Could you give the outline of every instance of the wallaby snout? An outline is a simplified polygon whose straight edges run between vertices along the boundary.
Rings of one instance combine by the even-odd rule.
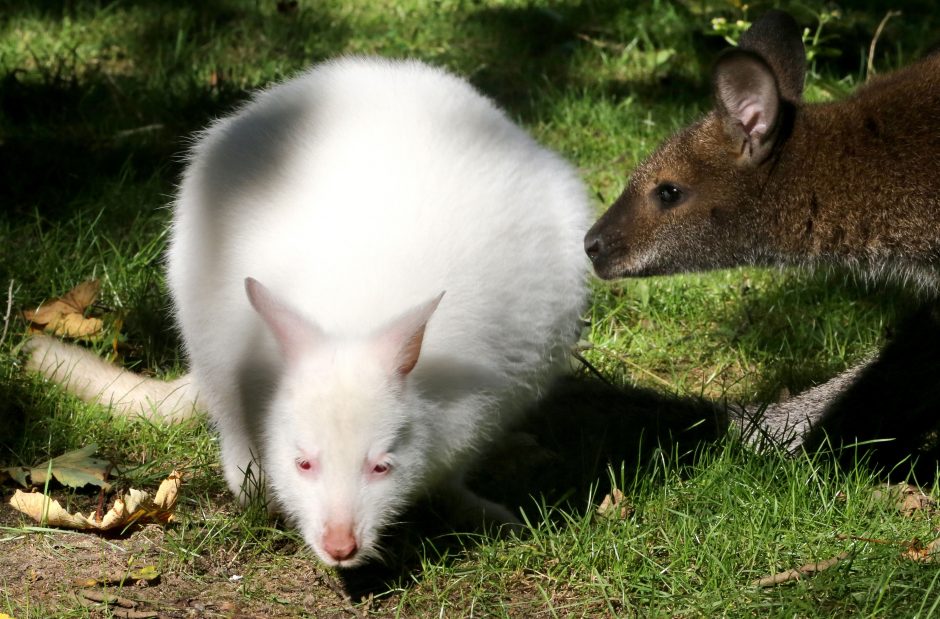
[[[584,242],[585,251],[592,263],[594,263],[601,259],[605,251],[606,243],[601,234],[598,233],[592,228],[585,237]]]
[[[322,541],[324,551],[332,558],[338,562],[350,560],[354,557],[358,550],[358,544],[351,524],[343,524],[335,525],[329,522],[325,528]]]
[[[617,272],[612,268],[611,254],[610,249],[611,245],[620,244],[612,243],[605,233],[606,227],[604,218],[595,223],[585,236],[584,241],[584,248],[598,276],[604,279],[612,279],[618,276]]]

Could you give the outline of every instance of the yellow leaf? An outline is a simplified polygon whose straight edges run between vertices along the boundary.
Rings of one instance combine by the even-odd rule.
[[[93,577],[80,577],[72,579],[72,584],[77,587],[86,588],[92,588],[102,586],[120,586],[132,582],[139,585],[154,583],[159,580],[161,574],[154,565],[149,564],[141,567],[135,567],[131,566],[127,571],[117,572],[111,572]]]
[[[140,524],[152,522],[164,524],[172,520],[181,480],[181,474],[175,470],[161,484],[155,497],[151,498],[150,494],[133,488],[121,498],[116,499],[113,506],[99,521],[93,511],[87,517],[78,512],[70,514],[56,501],[41,493],[27,493],[17,489],[10,501],[11,506],[37,521],[50,526],[83,530],[95,530],[102,531],[123,528],[135,523]]]
[[[62,315],[61,319],[47,325],[44,331],[50,332],[56,336],[76,339],[89,338],[99,334],[103,327],[103,321],[99,318],[92,317],[86,318],[79,314],[72,313]]]
[[[49,300],[35,310],[27,310],[22,313],[31,324],[31,330],[35,332],[43,331],[64,337],[89,339],[100,334],[103,324],[102,319],[85,316],[86,310],[92,305],[100,290],[100,282],[96,280],[89,280],[78,285],[58,299]]]

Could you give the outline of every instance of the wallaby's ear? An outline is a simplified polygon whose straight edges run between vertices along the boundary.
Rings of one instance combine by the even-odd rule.
[[[428,322],[438,306],[444,294],[442,291],[438,296],[409,310],[382,328],[375,338],[378,354],[390,375],[404,377],[412,371],[417,363],[420,353],[426,327]]]
[[[800,27],[790,15],[783,11],[771,10],[762,15],[740,38],[739,49],[756,53],[770,66],[776,79],[781,98],[796,104],[801,100],[805,77],[806,56]]]
[[[772,70],[757,54],[740,50],[731,50],[720,57],[714,69],[713,85],[718,113],[728,134],[740,148],[740,156],[743,162],[755,165],[763,161],[772,151],[776,129],[782,109],[780,96]]]
[[[272,295],[270,291],[258,281],[248,276],[245,280],[245,287],[250,303],[271,330],[283,354],[288,361],[296,360],[303,352],[309,350],[319,344],[326,338],[319,326],[284,305]]]

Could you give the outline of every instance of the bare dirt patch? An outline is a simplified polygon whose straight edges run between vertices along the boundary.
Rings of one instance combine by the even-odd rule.
[[[0,535],[0,609],[17,617],[54,617],[74,613],[76,608],[86,607],[92,616],[125,617],[251,617],[356,616],[361,612],[353,606],[333,572],[323,569],[302,547],[291,544],[270,553],[238,552],[243,545],[238,539],[224,549],[186,562],[165,548],[175,531],[151,524],[125,535],[108,537],[93,533],[51,532],[30,532],[29,525],[5,503],[0,509],[0,526],[6,527]],[[151,580],[134,580],[135,571],[151,565],[159,575]]]

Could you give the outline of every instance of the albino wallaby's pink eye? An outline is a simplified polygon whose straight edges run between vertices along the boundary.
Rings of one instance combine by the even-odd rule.
[[[310,460],[304,459],[297,459],[296,462],[297,468],[302,471],[310,471],[313,469],[313,465]]]
[[[389,464],[384,462],[381,462],[374,465],[371,472],[375,475],[383,475],[387,473],[391,468]]]

